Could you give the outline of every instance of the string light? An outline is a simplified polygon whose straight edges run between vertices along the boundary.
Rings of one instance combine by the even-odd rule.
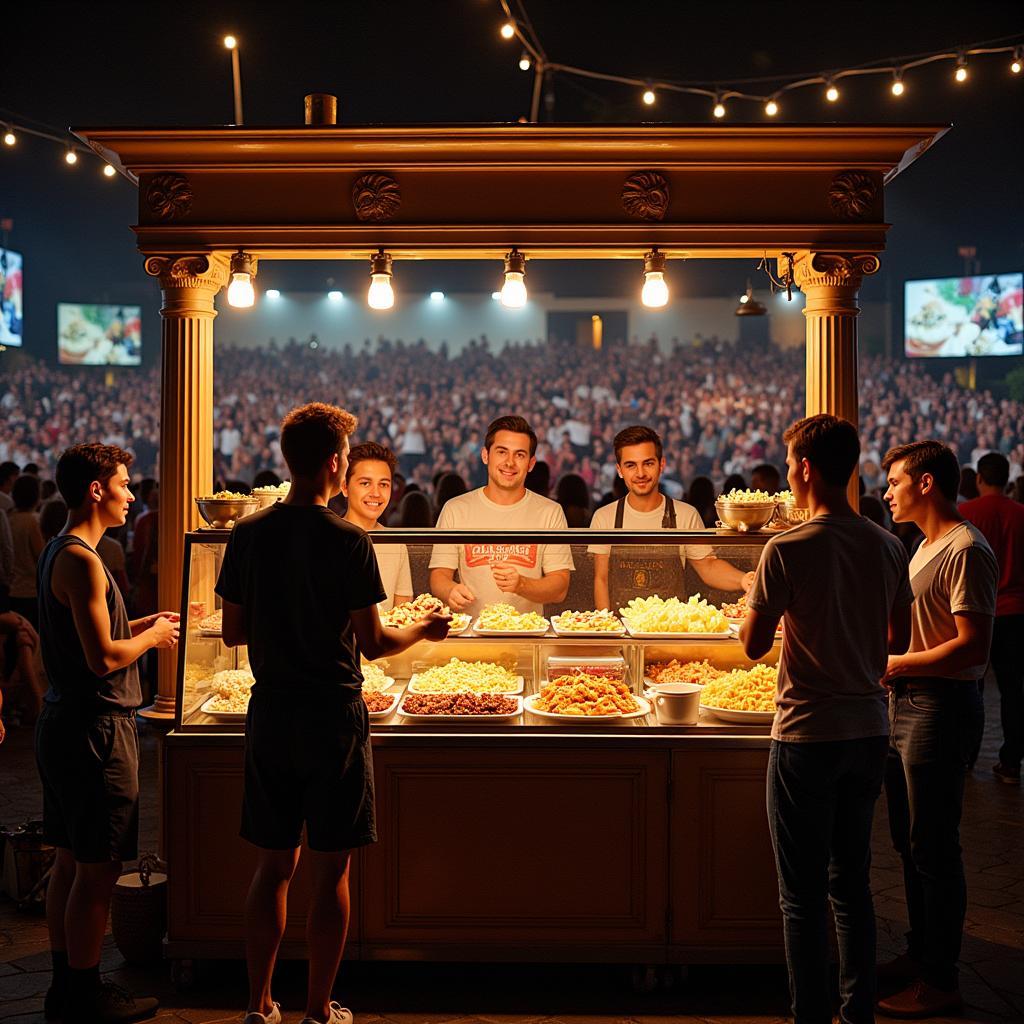
[[[239,249],[231,258],[230,265],[231,280],[227,292],[227,298],[229,305],[238,308],[244,308],[253,307],[255,300],[255,294],[253,284],[253,279],[255,275],[255,263],[251,255]]]
[[[767,102],[764,109],[767,116],[774,117],[778,114],[779,107],[774,97]]]
[[[1014,57],[1012,62],[1010,65],[1010,69],[1013,74],[1020,74],[1022,69],[1022,55],[1024,55],[1024,51],[1021,47],[1014,51]]]
[[[3,136],[3,143],[8,146],[13,146],[16,144],[17,138],[12,129],[8,127]]]
[[[966,64],[966,57],[962,52],[957,59],[957,65],[954,77],[958,83],[962,83],[966,81],[968,77],[968,72]]]
[[[511,40],[515,35],[515,27],[514,23],[510,21],[507,21],[501,25],[500,33],[501,37],[506,40]]]
[[[720,119],[725,117],[726,111],[725,105],[718,98],[713,108],[713,116]]]
[[[505,257],[504,268],[504,281],[500,294],[500,301],[507,308],[523,308],[527,301],[527,291],[525,283],[525,256],[514,247]]]
[[[381,249],[371,259],[371,282],[367,296],[367,302],[371,309],[384,310],[393,308],[395,299],[392,283],[392,257]]]
[[[826,100],[833,103],[839,100],[839,91],[832,80],[830,78],[827,82],[827,88],[825,94]]]
[[[115,168],[109,163],[104,165],[102,173],[108,178],[112,178],[115,176],[116,172]]]
[[[667,305],[669,294],[667,284],[664,277],[666,257],[655,248],[644,255],[644,282],[641,293],[641,301],[646,308],[661,308]]]
[[[528,52],[524,50],[519,60],[519,68],[523,71],[529,71],[532,65],[532,61]]]
[[[648,87],[642,94],[642,99],[644,104],[650,106],[656,102],[656,94],[652,88]]]
[[[904,94],[905,88],[901,72],[897,71],[894,75],[893,81],[890,88],[892,95],[898,97]]]
[[[65,160],[68,165],[75,165],[78,160],[78,154],[72,149],[68,149],[65,154]]]

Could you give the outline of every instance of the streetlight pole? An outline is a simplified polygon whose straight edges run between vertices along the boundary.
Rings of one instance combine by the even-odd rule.
[[[234,106],[234,122],[237,127],[244,124],[243,114],[239,51],[237,38],[231,34],[224,38],[224,45],[231,53]]]

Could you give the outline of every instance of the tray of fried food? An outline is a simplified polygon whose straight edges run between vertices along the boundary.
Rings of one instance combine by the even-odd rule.
[[[199,619],[197,625],[198,631],[201,636],[214,637],[218,637],[222,635],[223,621],[223,613],[221,608]]]
[[[768,724],[774,719],[777,682],[777,667],[759,663],[748,669],[734,669],[707,683],[700,694],[700,708],[725,721],[742,724]]]
[[[395,692],[370,691],[364,690],[362,696],[367,708],[370,719],[380,719],[389,716],[395,709],[402,695],[401,689]]]
[[[607,609],[578,611],[568,610],[551,617],[551,624],[557,636],[608,637],[622,636],[625,632],[625,627],[620,619],[612,612]]]
[[[521,694],[524,687],[524,677],[515,672],[515,660],[511,658],[500,662],[478,661],[468,661],[453,657],[445,664],[415,666],[408,688],[410,693],[431,694],[487,693],[494,694]]]
[[[483,693],[436,693],[430,694],[406,693],[398,713],[411,721],[503,721],[518,717],[522,712],[522,696],[517,694]]]
[[[649,684],[666,683],[692,683],[702,686],[725,675],[727,671],[714,666],[706,659],[681,662],[674,658],[666,662],[652,661],[645,666],[645,682]]]
[[[463,613],[453,613],[450,608],[434,595],[425,593],[419,595],[412,600],[395,606],[381,616],[382,625],[401,628],[412,625],[433,613],[450,616],[449,635],[457,635],[463,633],[470,626],[471,616]]]
[[[726,616],[730,623],[737,627],[741,625],[749,612],[749,608],[747,604],[746,596],[744,595],[734,602],[725,602],[721,607],[722,613]],[[776,628],[776,634],[781,636],[782,630],[782,622],[781,618]]]
[[[664,600],[658,595],[642,598],[633,598],[619,611],[630,635],[635,638],[712,639],[727,639],[734,635],[734,627],[717,607],[708,602],[697,593],[684,601],[674,596]]]
[[[526,699],[524,705],[527,711],[542,718],[580,721],[638,718],[650,713],[651,706],[648,701],[633,694],[625,682],[586,674],[556,676]]]
[[[236,721],[245,721],[252,688],[255,681],[250,671],[238,669],[227,669],[215,673],[209,680],[208,684],[211,694],[200,707],[201,711],[221,720]]]
[[[550,627],[549,621],[537,612],[521,612],[509,603],[497,603],[483,607],[474,625],[474,632],[483,636],[543,636],[547,634]]]

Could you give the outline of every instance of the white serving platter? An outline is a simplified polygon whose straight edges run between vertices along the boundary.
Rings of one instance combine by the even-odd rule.
[[[244,722],[247,716],[247,712],[230,712],[213,710],[208,706],[216,700],[216,695],[212,695],[204,701],[199,710],[204,713],[219,720],[226,721]]]
[[[464,616],[464,624],[460,627],[450,626],[448,636],[458,636],[467,632],[472,624],[472,616]]]
[[[621,622],[617,630],[585,630],[560,628],[557,615],[551,618],[552,628],[557,636],[567,638],[608,638],[613,639],[625,636],[626,628]]]
[[[545,627],[531,630],[497,629],[488,629],[481,627],[478,618],[473,623],[474,633],[479,636],[488,637],[541,637],[547,635],[551,626],[549,622],[545,617]]]
[[[533,694],[525,698],[524,705],[526,711],[541,718],[584,724],[592,722],[600,722],[624,720],[644,717],[651,713],[651,705],[649,701],[634,694],[634,698],[639,706],[639,710],[631,713],[603,715],[572,715],[539,710],[534,706],[540,694]]]
[[[468,714],[464,715],[452,714],[412,714],[404,711],[404,701],[398,710],[399,715],[410,721],[417,722],[496,722],[507,721],[519,717],[523,710],[523,697],[516,695],[503,693],[497,695],[507,697],[515,702],[517,709],[507,714]]]
[[[499,694],[505,696],[511,696],[522,693],[524,689],[524,677],[520,675],[516,677],[517,683],[516,689],[506,691],[502,690],[484,691],[479,691]],[[437,691],[424,691],[418,688],[419,674],[418,672],[411,677],[408,687],[408,692],[425,694],[434,693]],[[470,693],[478,691],[465,690],[460,692]]]
[[[718,633],[697,632],[644,631],[633,628],[628,619],[624,620],[626,628],[630,636],[635,639],[675,640],[681,639],[686,640],[726,640],[735,639],[738,633],[737,627],[731,623],[726,631]]]
[[[402,696],[403,690],[392,693],[383,693],[391,699],[390,705],[385,709],[380,711],[368,711],[369,719],[381,719],[387,717],[395,710]],[[379,693],[382,691],[374,691]]]
[[[772,724],[776,712],[749,711],[717,708],[700,703],[700,710],[708,713],[720,719],[731,723],[752,725],[757,724]]]
[[[364,680],[363,689],[367,692],[386,692],[394,686],[396,681],[393,677],[385,675],[386,685],[383,690],[372,690],[366,686]]]

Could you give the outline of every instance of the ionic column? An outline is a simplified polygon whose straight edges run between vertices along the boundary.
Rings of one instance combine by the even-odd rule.
[[[806,355],[806,414],[829,413],[845,419],[858,426],[858,346],[857,342],[858,292],[864,276],[877,272],[881,263],[875,254],[847,255],[803,252],[798,254],[793,267],[795,283],[805,295]],[[851,478],[849,492],[853,508],[859,507],[857,474]],[[783,260],[779,260],[780,275],[787,270]]]
[[[196,256],[152,256],[145,260],[146,273],[159,279],[163,297],[161,331],[161,403],[159,469],[160,498],[158,528],[158,603],[160,611],[180,608],[185,533],[199,526],[194,497],[211,493],[213,478],[213,341],[214,297],[229,279],[229,255],[218,253]],[[158,693],[154,705],[141,713],[154,720],[174,718],[177,651],[158,652]]]

